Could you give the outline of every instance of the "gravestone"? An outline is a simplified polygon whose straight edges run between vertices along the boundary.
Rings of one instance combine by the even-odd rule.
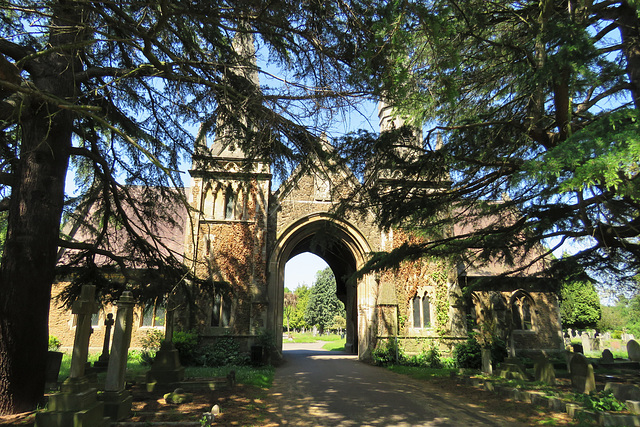
[[[125,388],[125,377],[127,362],[128,350],[130,345],[133,321],[133,309],[134,301],[130,291],[124,291],[117,303],[117,309],[113,342],[107,372],[105,383],[105,390],[100,399],[105,403],[105,415],[109,416],[113,421],[118,421],[129,417],[133,398],[129,392]]]
[[[64,427],[68,426],[81,427],[99,427],[108,425],[108,418],[103,417],[104,409],[103,404],[97,400],[97,389],[91,385],[85,376],[91,327],[91,318],[93,314],[98,312],[98,304],[94,301],[95,293],[95,285],[82,285],[80,298],[72,305],[72,311],[77,317],[75,336],[69,377],[61,386],[61,392],[50,396],[47,410],[36,414],[35,427]]]
[[[491,351],[490,349],[484,348],[481,350],[482,364],[482,372],[487,374],[492,375]]]
[[[591,352],[591,337],[585,332],[584,331],[581,335],[582,345],[582,352],[583,354],[589,352]]]
[[[589,394],[591,391],[595,391],[595,379],[593,367],[581,353],[575,353],[571,359],[570,366],[571,383],[573,388],[579,393]]]
[[[541,357],[536,360],[534,364],[535,380],[541,382],[551,385],[555,385],[555,372],[553,364],[545,357]]]
[[[640,344],[636,341],[632,339],[627,344],[627,348],[628,358],[633,361],[640,361]]]
[[[165,327],[165,338],[156,354],[152,365],[146,376],[147,386],[147,390],[152,391],[158,384],[163,388],[175,388],[184,378],[184,368],[180,363],[178,351],[172,341],[173,333],[173,316],[174,312],[173,308],[168,307],[166,312]]]
[[[602,353],[601,362],[605,364],[613,364],[614,362],[614,358],[612,353],[609,349],[605,349]]]
[[[111,329],[114,323],[113,317],[113,313],[108,313],[106,318],[104,322],[105,330],[105,335],[103,343],[103,349],[101,354],[98,360],[94,362],[93,367],[102,370],[108,368],[109,356],[109,346],[111,334]]]

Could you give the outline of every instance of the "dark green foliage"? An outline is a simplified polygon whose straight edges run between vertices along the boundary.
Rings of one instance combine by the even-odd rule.
[[[621,411],[626,410],[626,406],[624,402],[622,402],[615,398],[611,390],[604,390],[597,392],[592,392],[588,394],[576,394],[575,399],[582,404],[586,410],[598,412],[613,411]]]
[[[218,337],[213,344],[208,344],[199,349],[194,357],[194,364],[205,366],[214,367],[232,365],[245,365],[249,363],[248,355],[240,352],[239,345],[236,339],[231,336]]]
[[[490,348],[491,350],[491,356],[492,364],[495,366],[503,361],[508,355],[508,350],[505,341],[498,337],[493,336]]]
[[[370,178],[390,170],[401,176],[390,189],[385,180],[365,179],[366,198],[353,197],[353,209],[377,209],[381,226],[410,225],[430,239],[394,249],[392,254],[374,254],[366,268],[373,270],[394,266],[400,260],[428,256],[452,255],[477,264],[497,260],[516,273],[524,264],[535,264],[562,280],[567,269],[578,266],[596,280],[606,281],[612,287],[628,284],[640,268],[640,193],[637,185],[640,154],[640,64],[634,50],[639,48],[640,24],[637,2],[587,2],[576,8],[557,2],[521,1],[437,0],[399,3],[387,9],[395,31],[385,34],[392,46],[397,41],[402,47],[384,49],[379,60],[389,68],[362,76],[385,100],[422,130],[424,139],[408,146],[405,129],[397,129],[377,135],[358,133],[344,139],[343,151],[356,170]],[[572,251],[544,266],[538,263],[541,252],[561,250],[570,246]],[[456,227],[459,233],[446,233]]]
[[[469,336],[465,342],[457,344],[454,348],[453,354],[457,367],[461,368],[476,369],[480,369],[482,365],[481,347],[477,340],[473,337]]]
[[[442,368],[443,364],[439,350],[434,346],[424,350],[420,354],[409,356],[405,356],[402,361],[403,365],[419,367],[438,368]]]
[[[403,358],[403,353],[401,349],[399,349],[396,341],[392,339],[387,339],[382,345],[380,340],[372,352],[372,360],[373,364],[380,366],[385,366],[399,363]]]
[[[199,337],[196,331],[175,331],[173,335],[173,343],[178,352],[181,364],[185,366],[188,366],[196,364],[198,355],[197,353],[199,340]]]
[[[305,316],[305,320],[308,324],[317,326],[321,334],[325,329],[333,324],[336,315],[346,317],[344,305],[337,297],[336,292],[336,282],[331,268],[327,268],[317,273],[316,284],[312,287],[307,306]]]
[[[593,283],[586,281],[570,281],[563,283],[560,292],[560,309],[564,328],[584,329],[594,327],[600,319],[601,313],[600,299]]]

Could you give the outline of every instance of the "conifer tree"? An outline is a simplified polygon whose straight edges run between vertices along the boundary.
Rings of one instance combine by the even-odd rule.
[[[545,265],[545,271],[565,278],[566,272],[587,271],[595,280],[609,280],[613,286],[632,278],[640,270],[640,176],[640,21],[637,1],[618,0],[595,2],[576,0],[509,1],[453,0],[424,0],[410,3],[391,3],[396,20],[379,24],[397,29],[388,38],[389,48],[363,68],[360,83],[368,82],[407,123],[423,129],[423,143],[413,143],[410,130],[394,129],[379,137],[362,132],[344,139],[343,152],[364,181],[363,189],[372,202],[365,206],[358,197],[353,208],[375,209],[384,228],[400,225],[418,230],[426,238],[421,242],[400,247],[390,254],[375,255],[368,268],[383,269],[411,257],[450,255],[465,265],[491,260],[503,263],[515,275],[556,251],[571,248],[570,254]]]

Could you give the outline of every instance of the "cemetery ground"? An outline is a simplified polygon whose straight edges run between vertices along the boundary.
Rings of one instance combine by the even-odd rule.
[[[217,390],[203,390],[193,393],[193,402],[179,405],[167,404],[161,392],[148,392],[144,387],[143,378],[148,366],[141,365],[139,359],[130,361],[127,368],[127,384],[134,397],[131,419],[125,420],[132,426],[153,422],[164,423],[188,423],[197,427],[204,412],[208,412],[213,404],[218,404],[223,412],[212,425],[264,426],[295,425],[291,421],[291,406],[301,412],[309,412],[307,407],[285,402],[289,397],[284,394],[278,394],[272,383],[275,376],[279,388],[288,387],[287,382],[295,379],[278,376],[279,368],[264,367],[188,368],[185,376],[195,378],[224,377],[231,369],[235,369],[238,384],[232,388]],[[553,395],[571,400],[574,395],[569,380],[559,371],[557,384],[551,387],[528,381],[500,379],[481,375],[476,372],[459,373],[457,369],[430,369],[401,366],[391,366],[387,368],[377,367],[373,369],[393,371],[397,374],[395,378],[400,388],[406,381],[408,391],[418,380],[421,392],[428,393],[447,401],[455,401],[456,407],[466,413],[471,412],[489,418],[494,425],[524,426],[541,425],[594,425],[592,419],[573,420],[566,412],[555,412],[544,406],[516,401],[511,396],[485,390],[487,384],[492,384],[491,388],[529,390],[549,396]],[[8,417],[0,417],[0,425],[29,426],[34,424],[34,413]],[[60,380],[64,379],[69,367],[69,356],[64,361]],[[325,345],[327,349],[340,349],[340,342],[333,341]],[[302,336],[295,341],[311,341]],[[455,420],[456,414],[450,413],[451,419]],[[601,372],[601,377],[609,373]],[[321,422],[314,425],[326,425]]]

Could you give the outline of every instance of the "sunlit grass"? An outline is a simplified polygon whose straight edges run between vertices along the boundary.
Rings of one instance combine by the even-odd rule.
[[[185,378],[202,378],[225,377],[233,370],[235,371],[236,381],[241,384],[250,385],[262,388],[269,388],[272,384],[274,376],[275,368],[271,366],[263,366],[259,367],[247,366],[234,366],[212,367],[192,367],[185,368]]]
[[[314,336],[312,332],[298,333],[292,332],[289,336],[293,339],[284,338],[284,342],[306,343],[310,343],[320,341],[324,341],[328,342],[344,340],[341,335],[335,334],[324,335],[319,335]]]
[[[185,368],[185,378],[204,378],[223,377],[229,374],[230,370],[235,370],[236,379],[237,383],[241,384],[250,385],[262,388],[267,388],[271,387],[274,376],[275,368],[268,366],[261,367],[245,366],[203,367],[190,366]],[[133,357],[127,361],[127,368],[126,375],[127,379],[133,379],[145,375],[151,366],[141,363],[139,358]],[[65,353],[62,360],[59,376],[59,381],[63,381],[68,378],[71,362],[71,353]],[[89,354],[88,361],[92,363],[99,358],[100,353]],[[98,381],[103,382],[106,375],[105,371],[98,374]]]
[[[339,339],[341,340],[329,342],[323,345],[322,349],[333,351],[344,351],[345,347],[346,339]]]
[[[416,367],[397,365],[392,365],[387,367],[390,370],[397,373],[409,376],[416,379],[427,379],[435,377],[446,377],[450,376],[450,373],[458,370],[454,368],[438,368]]]

